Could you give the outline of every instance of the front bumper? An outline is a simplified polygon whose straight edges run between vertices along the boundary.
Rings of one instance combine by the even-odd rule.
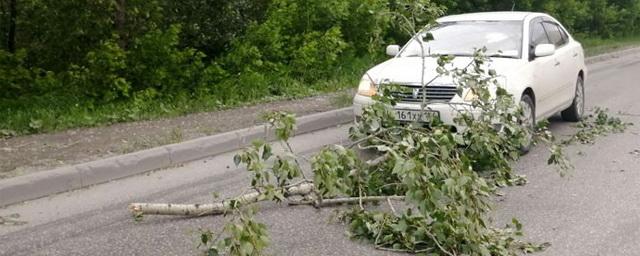
[[[467,103],[455,102],[451,102],[449,103],[432,103],[427,105],[427,108],[433,111],[438,111],[440,115],[440,120],[445,124],[450,125],[455,127],[457,131],[461,131],[466,128],[455,123],[454,120],[461,112],[471,113],[474,117],[478,115],[479,111]],[[356,95],[353,101],[353,107],[355,118],[362,116],[363,110],[366,106],[374,104],[375,102],[371,97]],[[420,104],[410,103],[397,103],[394,109],[413,110],[421,110]]]

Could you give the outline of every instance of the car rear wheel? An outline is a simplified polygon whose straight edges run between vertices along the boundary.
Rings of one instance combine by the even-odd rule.
[[[581,120],[583,116],[584,112],[584,104],[585,100],[584,87],[584,81],[582,77],[578,77],[576,84],[576,88],[575,92],[574,99],[571,106],[561,112],[562,120],[572,122],[577,122]]]
[[[531,148],[533,144],[533,137],[535,130],[535,105],[532,99],[528,94],[524,94],[521,98],[520,105],[523,112],[522,118],[519,122],[523,127],[529,131],[527,136],[520,150],[522,154],[526,154]]]

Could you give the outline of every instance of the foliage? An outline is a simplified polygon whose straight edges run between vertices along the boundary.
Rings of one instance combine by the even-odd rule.
[[[218,235],[214,237],[214,233],[208,230],[202,231],[200,237],[201,246],[206,247],[206,256],[229,255],[248,256],[261,255],[263,250],[269,243],[269,239],[266,226],[253,220],[252,217],[255,213],[255,209],[240,209],[234,206],[234,214],[231,221],[227,222],[222,231]],[[220,235],[226,234],[229,236],[222,238]]]
[[[576,142],[584,144],[593,144],[596,137],[611,133],[620,133],[625,131],[628,126],[633,124],[623,122],[620,118],[616,117],[610,116],[607,109],[596,107],[594,113],[588,116],[577,124],[578,131],[568,139],[562,141],[563,144],[570,144]]]
[[[231,42],[242,35],[250,24],[263,22],[266,11],[272,0],[236,0],[232,1],[224,0],[187,0],[185,1],[161,1],[162,12],[166,18],[161,23],[169,25],[174,24],[182,24],[182,32],[180,38],[182,47],[187,47],[194,48],[204,53],[211,58],[217,57],[230,50]]]
[[[130,96],[131,84],[125,77],[125,73],[127,69],[127,57],[125,52],[113,41],[107,41],[94,51],[89,52],[86,57],[86,66],[81,66],[73,65],[67,74],[67,78],[70,82],[71,88],[82,88],[86,96],[106,101],[111,101],[118,98]]]

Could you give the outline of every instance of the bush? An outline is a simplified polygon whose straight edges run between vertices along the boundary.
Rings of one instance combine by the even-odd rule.
[[[179,40],[180,26],[172,26],[164,31],[156,29],[135,40],[128,54],[127,65],[127,79],[132,82],[134,90],[143,90],[149,88],[153,88],[162,93],[178,92],[183,90],[192,91],[200,86],[199,81],[206,67],[205,63],[201,60],[206,56],[204,54],[192,48],[178,48]]]
[[[14,54],[9,53],[0,49],[0,99],[14,100],[19,98],[23,98],[28,95],[47,93],[61,88],[61,84],[55,73],[44,70],[36,67],[32,68],[28,67],[26,63],[27,51],[21,50]]]
[[[87,64],[84,66],[73,65],[65,77],[68,82],[68,84],[88,97],[106,102],[125,97],[130,96],[131,84],[124,76],[127,69],[127,56],[125,51],[120,48],[114,40],[110,40],[105,42],[97,49],[88,53],[85,60]]]
[[[30,90],[34,80],[34,76],[32,70],[24,66],[24,60],[26,55],[26,51],[22,50],[14,54],[1,50],[0,51],[0,98],[11,98],[16,97]]]
[[[327,76],[330,69],[336,62],[339,56],[348,45],[343,40],[341,30],[337,27],[333,27],[324,33],[318,32],[312,32],[305,35],[304,34],[302,46],[293,53],[293,57],[292,64],[295,69],[295,73],[309,80],[317,80]]]

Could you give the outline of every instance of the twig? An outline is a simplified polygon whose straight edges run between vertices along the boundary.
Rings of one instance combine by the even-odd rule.
[[[375,249],[385,251],[395,252],[406,253],[414,253],[414,254],[427,252],[431,250],[431,248],[423,249],[419,250],[401,249],[397,249],[384,247],[380,246],[376,246]]]
[[[308,180],[307,179],[302,168],[302,167],[299,162],[297,158],[297,157],[293,159],[300,170],[300,173],[303,179],[306,180]],[[284,142],[284,143],[287,147],[287,148],[291,154],[295,155],[295,153],[292,148],[290,144],[286,139]]]
[[[390,198],[386,198],[388,199],[386,200],[393,214],[397,216],[397,213],[392,203]]]
[[[369,167],[376,166],[381,163],[385,161],[389,158],[389,154],[385,154],[381,156],[371,160],[366,161],[366,163]]]
[[[364,208],[362,198],[363,197],[362,194],[362,190],[361,186],[358,187],[359,191],[359,195],[358,200],[360,201],[358,201],[360,209],[363,210],[364,210]]]
[[[441,251],[449,256],[453,256],[457,254],[452,254],[452,253],[446,250],[440,245],[435,236],[428,231],[425,233],[433,240],[436,245]]]
[[[383,128],[382,129],[373,134],[371,134],[367,136],[357,140],[351,143],[347,148],[352,148],[369,139],[375,138],[378,135],[388,130],[389,129]]]
[[[386,224],[387,220],[388,219],[384,219],[384,223],[383,221],[382,223],[379,230],[377,235],[376,236],[374,243],[374,246],[377,248],[382,246],[379,246],[379,242],[378,242],[380,237],[382,233],[382,230]]]
[[[405,196],[399,196],[395,195],[393,196],[377,196],[355,197],[338,198],[328,199],[324,199],[320,202],[321,201],[293,201],[288,203],[291,205],[312,205],[316,207],[324,207],[336,205],[341,204],[358,204],[361,200],[363,204],[369,202],[377,202],[386,200],[390,200],[403,201],[405,198]]]
[[[384,247],[380,246],[376,246],[375,249],[385,251],[395,252],[402,253],[414,253],[414,251],[406,249],[397,249]]]

